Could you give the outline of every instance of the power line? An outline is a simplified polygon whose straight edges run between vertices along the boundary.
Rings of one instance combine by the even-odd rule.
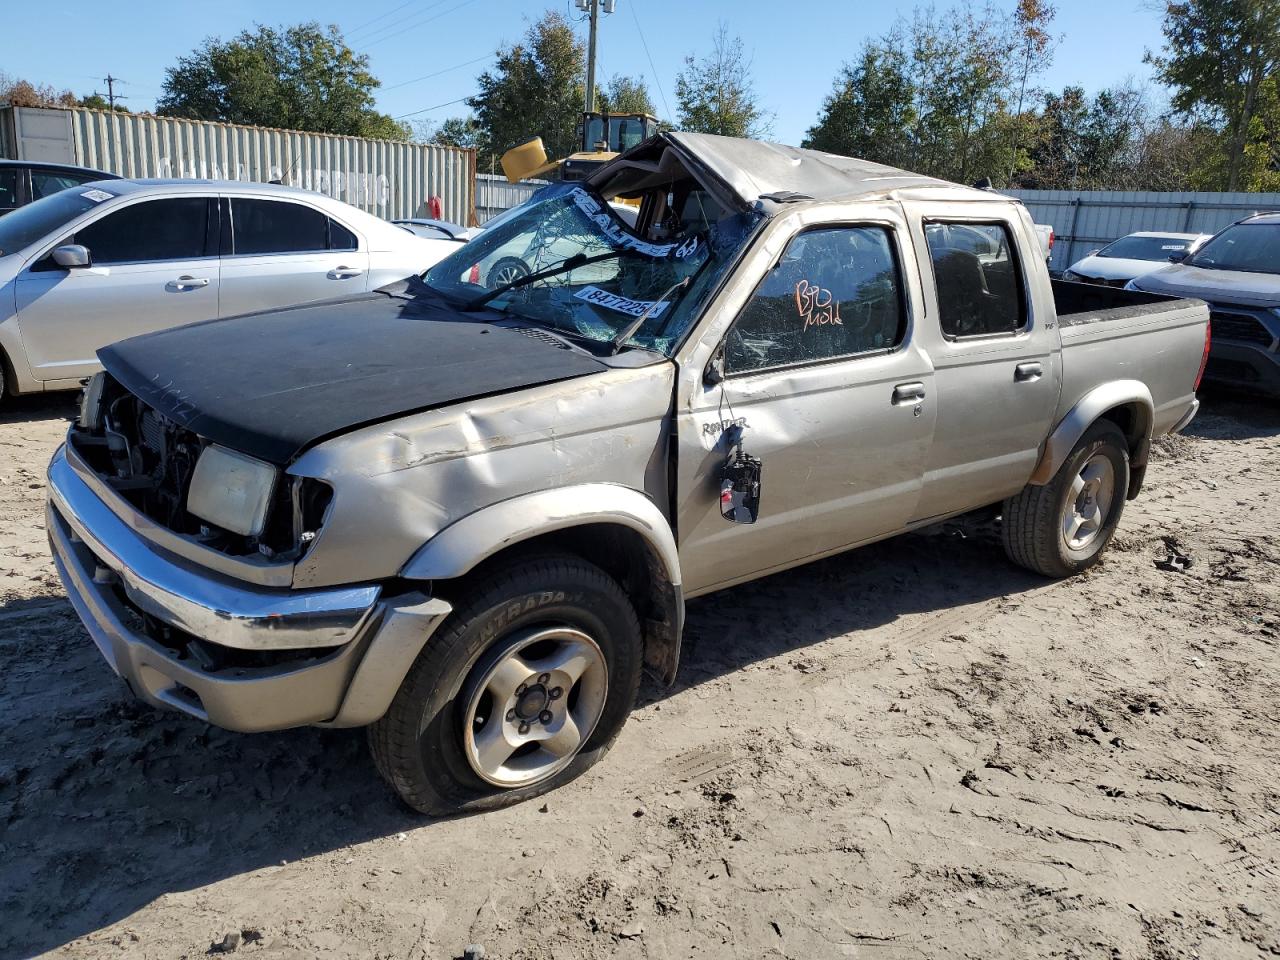
[[[405,0],[407,1],[378,16],[366,21],[346,32],[347,37],[375,23],[400,10],[413,4],[414,0]]]
[[[635,10],[637,0],[632,0],[628,4],[634,22],[651,69],[651,73],[658,88],[667,116],[668,121],[674,122],[675,118],[671,111],[660,79],[646,41],[644,33]]]
[[[399,120],[440,109],[444,107],[457,104],[473,98],[477,94],[472,94],[457,99],[395,117],[394,119]]]
[[[361,52],[367,51],[371,47],[386,40],[401,36],[410,31],[423,26],[475,2],[475,0],[464,0],[464,1],[437,14],[414,22],[411,17],[398,22],[394,22],[376,30],[375,34],[384,34],[373,39],[365,38]],[[419,13],[429,12],[439,6],[447,0],[440,0],[424,8]]]
[[[466,62],[442,69],[423,76],[381,88],[382,91],[388,91],[425,80],[430,79],[463,67],[469,66],[492,58],[493,54],[490,53]]]

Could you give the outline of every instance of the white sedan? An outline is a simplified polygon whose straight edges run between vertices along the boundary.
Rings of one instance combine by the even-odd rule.
[[[366,292],[419,273],[458,248],[453,241],[424,239],[347,204],[310,191],[267,184],[186,180],[112,180],[80,185],[38,200],[0,218],[0,395],[75,388],[98,369],[97,349],[125,338],[184,324]]]
[[[1134,232],[1092,252],[1063,272],[1062,279],[1069,281],[1121,287],[1131,280],[1168,264],[1185,258],[1196,250],[1211,235],[1204,234],[1161,232]]]

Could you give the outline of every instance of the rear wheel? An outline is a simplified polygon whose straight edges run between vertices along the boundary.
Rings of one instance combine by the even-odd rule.
[[[1003,504],[1002,535],[1006,552],[1015,563],[1050,577],[1066,577],[1082,571],[1098,562],[1120,519],[1129,482],[1128,444],[1124,435],[1111,421],[1098,421],[1085,434],[1049,483],[1041,486],[1029,485]]]
[[[474,596],[463,600],[440,633],[432,637],[404,680],[386,715],[369,728],[370,746],[379,771],[409,806],[436,816],[492,808],[529,799],[568,782],[603,757],[621,729],[634,702],[642,667],[641,634],[634,609],[618,584],[598,568],[572,555],[539,558],[494,570]]]

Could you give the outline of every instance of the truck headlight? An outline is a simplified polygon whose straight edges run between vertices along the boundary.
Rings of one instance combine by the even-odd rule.
[[[100,417],[102,397],[105,385],[106,376],[105,372],[98,372],[89,379],[82,390],[78,420],[78,425],[83,429],[91,431],[96,430],[100,424]]]
[[[1123,289],[1129,291],[1142,292],[1142,288],[1138,286],[1135,278],[1126,283]]]
[[[264,528],[267,513],[277,480],[278,470],[270,464],[216,445],[210,445],[203,450],[194,469],[187,497],[187,510],[195,516],[228,531],[247,536],[260,536]]]
[[[1069,269],[1063,271],[1062,276],[1062,280],[1072,282],[1081,282],[1082,277],[1078,274]]]

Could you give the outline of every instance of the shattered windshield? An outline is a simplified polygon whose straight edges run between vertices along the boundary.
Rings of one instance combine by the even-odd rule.
[[[642,236],[631,227],[639,211],[634,207],[615,208],[582,184],[558,184],[542,191],[522,207],[486,228],[479,236],[427,271],[423,278],[432,289],[463,303],[485,301],[487,308],[589,340],[607,344],[647,311],[645,322],[626,343],[669,355],[736,250],[744,243],[753,220],[745,215],[708,216],[708,210],[720,210],[702,200],[699,190],[690,191],[662,222]],[[514,283],[491,298],[484,296]]]

